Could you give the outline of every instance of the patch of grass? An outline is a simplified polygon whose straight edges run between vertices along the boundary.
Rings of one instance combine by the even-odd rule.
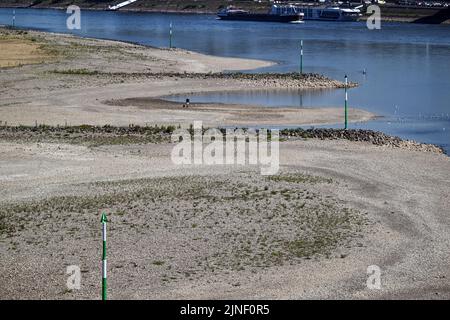
[[[309,183],[313,184],[314,183],[331,183],[334,181],[330,178],[326,178],[318,176],[307,175],[305,174],[298,173],[294,174],[285,174],[275,175],[267,177],[269,180],[277,182],[284,182],[300,184]]]
[[[52,52],[46,50],[36,38],[24,36],[19,34],[13,35],[8,35],[1,36],[0,41],[0,46],[2,53],[2,58],[0,61],[0,68],[7,67],[17,67],[29,64],[37,64],[52,60],[53,56]]]
[[[100,72],[95,70],[90,70],[83,68],[81,69],[70,69],[60,70],[56,69],[50,72],[57,74],[70,75],[90,75],[88,76],[96,75],[100,74]]]
[[[21,230],[32,231],[39,235],[42,228],[54,237],[56,232],[65,237],[73,228],[54,231],[55,221],[70,221],[80,228],[72,232],[78,236],[97,236],[98,212],[104,209],[112,213],[111,227],[118,233],[137,234],[165,234],[160,238],[155,238],[162,250],[172,256],[183,247],[185,253],[192,247],[192,243],[198,244],[186,264],[181,264],[173,257],[166,261],[156,260],[150,263],[156,266],[165,265],[171,274],[189,271],[187,277],[201,277],[202,273],[195,275],[192,270],[202,270],[206,272],[223,272],[233,270],[251,270],[289,263],[296,263],[299,258],[309,258],[319,256],[327,257],[337,246],[349,244],[351,239],[359,236],[364,220],[359,213],[341,206],[333,199],[324,197],[312,186],[305,192],[293,191],[284,184],[272,183],[269,189],[264,187],[267,183],[266,177],[240,174],[237,180],[226,174],[212,177],[204,176],[192,176],[151,178],[92,183],[80,185],[79,190],[90,190],[86,195],[57,197],[21,203],[0,205],[0,217],[8,215],[9,219],[0,221],[14,227],[13,236],[21,235]],[[202,227],[199,235],[197,222]],[[121,218],[114,219],[115,215]]]
[[[17,224],[17,227],[14,227],[14,225],[11,220],[11,214],[8,212],[3,211],[2,213],[0,210],[0,236],[2,236],[11,237],[17,228],[17,230],[23,230],[25,225],[21,224]]]
[[[124,216],[126,212],[123,210],[119,210],[121,209],[117,210],[115,214],[119,216]]]
[[[156,260],[152,262],[152,264],[157,266],[161,266],[165,264],[165,262],[160,260]]]
[[[67,289],[67,288],[63,290],[62,294],[71,294],[73,291],[71,289]]]
[[[99,126],[86,125],[74,126],[57,126],[39,125],[37,126],[0,126],[0,140],[8,141],[39,142],[47,142],[66,143],[80,145],[86,145],[92,147],[103,145],[115,145],[138,144],[156,143],[169,142],[171,133],[177,128],[174,126],[141,126],[131,125],[127,127]]]

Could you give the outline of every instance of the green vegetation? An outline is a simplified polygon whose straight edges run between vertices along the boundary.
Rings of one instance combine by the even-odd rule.
[[[190,248],[193,242],[200,244],[207,243],[207,251],[194,251],[191,260],[197,271],[186,272],[189,268],[178,262],[156,260],[151,263],[156,266],[169,265],[166,281],[177,279],[180,273],[189,279],[202,276],[202,272],[251,270],[289,263],[297,263],[299,259],[327,257],[333,254],[335,247],[352,246],[352,241],[359,236],[367,221],[359,212],[342,206],[337,200],[314,189],[318,182],[332,183],[329,179],[298,173],[285,173],[274,179],[240,173],[238,177],[218,175],[212,179],[207,176],[189,176],[139,179],[104,182],[77,185],[76,190],[90,190],[80,195],[59,196],[38,200],[0,205],[0,238],[8,239],[11,250],[20,250],[15,241],[23,232],[36,235],[47,234],[45,239],[30,238],[30,245],[46,245],[51,237],[97,237],[91,230],[96,230],[99,210],[106,210],[111,218],[110,226],[115,234],[137,235],[164,234],[162,238],[155,237],[156,245],[172,256],[179,251],[179,245]],[[62,223],[68,227],[54,229]],[[179,239],[173,243],[166,239]]]
[[[96,75],[100,74],[100,72],[95,70],[81,69],[74,69],[56,70],[56,69],[51,72],[53,73],[67,75]]]
[[[205,12],[215,12],[219,9],[231,4],[244,8],[260,11],[266,11],[269,7],[269,1],[256,2],[252,0],[233,0],[232,2],[225,0],[179,0],[175,1],[155,0],[141,0],[128,6],[127,9],[139,10],[140,9],[144,10],[171,11]],[[116,2],[109,0],[77,0],[73,1],[67,0],[33,0],[30,7],[66,7],[71,4],[75,4],[83,8],[107,9],[108,5],[116,4]],[[30,0],[4,0],[2,4],[5,5],[26,6],[30,6]]]
[[[325,178],[317,176],[313,176],[299,173],[297,174],[293,174],[277,175],[269,176],[268,179],[272,181],[280,182],[297,183],[295,184],[302,183],[331,183],[334,181],[330,178]]]
[[[0,126],[0,141],[39,142],[67,143],[72,144],[85,145],[92,147],[103,145],[114,145],[139,144],[169,142],[171,133],[177,128],[174,126],[145,126],[131,125],[127,127],[115,127],[107,125],[103,126],[82,125],[78,126],[50,126],[46,125],[28,126]]]

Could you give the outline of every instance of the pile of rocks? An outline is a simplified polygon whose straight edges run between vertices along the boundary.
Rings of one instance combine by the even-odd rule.
[[[122,144],[135,143],[168,142],[173,131],[177,128],[174,126],[143,126],[131,125],[127,127],[106,126],[92,126],[88,125],[74,126],[49,126],[45,125],[29,126],[16,126],[0,125],[0,140],[9,141],[17,140],[32,141],[62,141],[72,143],[79,143],[90,142],[102,144]],[[443,149],[437,146],[408,140],[404,140],[398,137],[387,135],[383,133],[370,130],[349,130],[339,129],[315,128],[307,129],[297,128],[295,129],[284,129],[280,131],[280,138],[289,140],[302,138],[304,139],[313,138],[325,140],[345,139],[351,141],[358,141],[371,143],[375,145],[419,151],[438,153],[444,153]]]
[[[315,88],[343,88],[346,86],[343,82],[331,79],[319,74],[309,73],[300,74],[298,73],[245,73],[236,72],[232,73],[159,73],[154,75],[161,77],[169,77],[195,79],[227,79],[244,81],[250,84],[265,87],[294,88],[302,87]],[[348,85],[349,88],[357,86],[357,83],[351,82]]]
[[[239,81],[245,84],[253,87],[270,88],[296,88],[321,89],[342,88],[346,87],[344,82],[331,79],[319,74],[309,73],[300,74],[298,73],[243,73],[239,72],[221,73],[190,73],[186,72],[182,73],[163,72],[155,73],[145,73],[109,72],[100,72],[96,71],[91,73],[81,70],[79,72],[85,75],[95,76],[101,78],[106,76],[110,79],[119,82],[128,79],[139,79],[144,78],[161,79],[165,78],[184,79],[217,80],[228,80]],[[66,70],[64,71],[56,71],[58,74],[73,73],[73,70]],[[354,82],[348,82],[348,89],[359,85]]]
[[[131,125],[127,127],[119,127],[107,125],[103,126],[79,125],[81,126],[50,126],[46,125],[26,126],[14,126],[0,125],[0,140],[5,141],[45,142],[57,142],[94,145],[107,144],[157,143],[170,141],[171,133],[177,128],[174,126],[143,126]]]
[[[398,137],[386,135],[385,133],[369,130],[364,130],[324,129],[315,128],[309,129],[296,128],[298,129],[285,129],[280,132],[281,136],[288,139],[294,138],[306,138],[329,139],[344,139],[352,141],[359,141],[368,142],[380,146],[385,146],[419,151],[439,153],[444,153],[443,149],[437,146],[429,144],[420,143],[408,140],[404,140]]]

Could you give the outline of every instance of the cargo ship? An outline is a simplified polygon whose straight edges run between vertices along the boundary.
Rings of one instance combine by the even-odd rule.
[[[329,7],[303,7],[297,6],[296,11],[304,14],[304,20],[332,21],[357,21],[362,15],[359,7],[353,8]]]
[[[304,14],[298,11],[295,6],[289,5],[272,5],[272,6],[268,13],[253,13],[230,6],[223,10],[219,11],[217,15],[219,19],[226,20],[258,21],[265,22],[302,22]]]

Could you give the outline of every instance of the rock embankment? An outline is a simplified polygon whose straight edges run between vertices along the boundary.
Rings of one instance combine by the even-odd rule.
[[[339,129],[319,129],[315,128],[311,129],[304,129],[298,128],[296,129],[287,129],[281,130],[280,134],[288,139],[303,138],[331,139],[333,140],[338,139],[345,139],[351,141],[355,141],[368,142],[380,146],[386,146],[395,148],[399,148],[418,151],[438,153],[444,153],[443,149],[436,145],[420,143],[415,141],[401,139],[400,137],[392,136],[377,131],[356,129],[349,130]]]
[[[296,73],[253,73],[231,72],[204,73],[194,72],[104,72],[96,70],[82,69],[57,69],[50,71],[52,73],[64,76],[79,76],[109,80],[113,82],[122,82],[131,80],[154,79],[160,80],[169,78],[178,79],[209,80],[226,81],[226,80],[237,81],[250,87],[296,89],[300,88],[309,89],[324,89],[345,88],[345,83],[319,74],[309,73],[302,74]],[[354,82],[349,82],[347,87],[352,88],[359,85]]]
[[[29,126],[10,126],[0,123],[0,141],[46,142],[56,142],[78,144],[98,145],[121,144],[139,144],[169,142],[171,134],[177,128],[174,126],[142,126],[132,125],[125,127],[120,127],[107,125],[103,126],[92,126],[88,125],[74,126],[49,126],[45,125]],[[407,140],[387,135],[383,133],[369,130],[363,130],[325,129],[315,128],[307,129],[297,128],[295,129],[284,129],[280,131],[280,136],[282,140],[309,139],[332,139],[330,140],[342,139],[353,141],[368,142],[380,146],[385,146],[425,152],[444,153],[443,149],[438,146]],[[221,131],[225,134],[225,128]]]
[[[206,80],[211,79],[224,79],[237,80],[251,83],[251,84],[263,87],[292,88],[304,87],[305,88],[315,88],[319,89],[328,88],[344,88],[346,84],[338,80],[334,80],[322,75],[313,73],[307,73],[301,74],[293,72],[291,73],[249,73],[233,72],[231,73],[166,73],[157,74],[157,76],[164,77],[170,77],[194,79],[202,79]],[[356,87],[358,83],[350,82],[348,85],[349,88]]]
[[[56,143],[79,144],[90,146],[107,145],[143,144],[169,142],[171,134],[176,128],[173,126],[139,126],[131,125],[127,127],[109,126],[111,125],[99,126],[84,125],[76,126],[50,126],[46,125],[26,126],[15,126],[1,125],[0,121],[0,141],[36,142],[34,143],[45,142]]]

